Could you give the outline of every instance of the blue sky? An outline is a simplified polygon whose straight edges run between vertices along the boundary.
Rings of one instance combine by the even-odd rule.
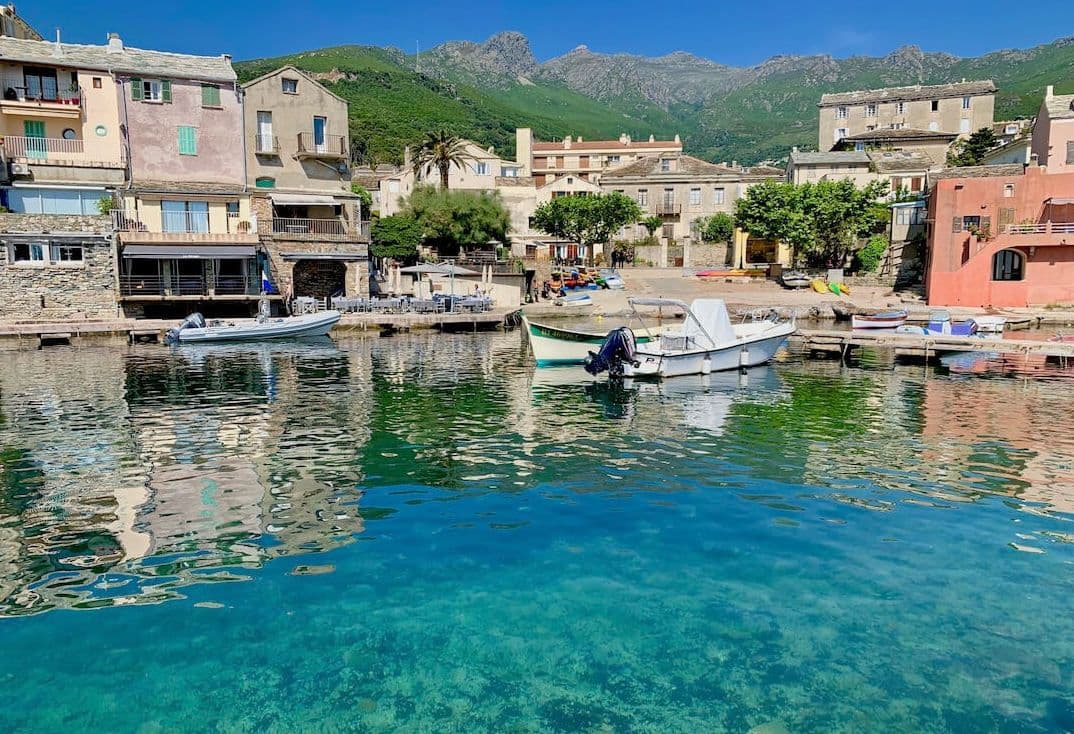
[[[595,51],[658,55],[681,49],[730,65],[753,65],[772,55],[826,53],[841,57],[859,54],[882,55],[901,45],[914,43],[926,49],[970,56],[1002,48],[1023,48],[1074,34],[1074,0],[1037,0],[1029,17],[1009,0],[946,0],[936,3],[888,3],[823,0],[756,0],[740,3],[707,0],[691,3],[661,3],[650,0],[546,0],[542,2],[507,2],[500,0],[387,1],[329,0],[314,2],[187,0],[104,4],[82,0],[27,0],[16,7],[49,39],[60,26],[65,41],[103,43],[109,30],[118,32],[131,46],[203,54],[231,53],[237,60],[349,43],[397,46],[412,54],[417,41],[423,49],[447,40],[481,40],[500,30],[519,30],[530,38],[536,56],[542,61],[584,43]],[[1047,25],[1028,22],[1031,17],[1052,19]]]

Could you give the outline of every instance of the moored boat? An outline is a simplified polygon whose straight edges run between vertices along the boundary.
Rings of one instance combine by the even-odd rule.
[[[893,329],[903,325],[906,321],[909,313],[905,310],[893,310],[891,311],[868,314],[851,314],[852,329]]]
[[[179,327],[169,330],[166,338],[169,343],[192,343],[258,341],[274,339],[293,339],[326,336],[340,319],[340,312],[330,310],[306,315],[287,317],[205,321],[199,313],[191,314]]]
[[[799,271],[789,271],[782,274],[781,279],[781,284],[785,287],[791,289],[805,288],[810,286],[811,279],[806,273]]]
[[[904,325],[897,328],[900,333],[905,333],[928,336],[975,336],[978,332],[978,324],[972,319],[962,322],[952,322],[950,311],[942,309],[937,309],[929,312],[929,320],[925,326],[911,325]]]
[[[582,364],[591,352],[599,350],[606,339],[606,333],[600,333],[565,329],[529,321],[523,314],[522,321],[531,349],[538,366],[547,366],[573,364]],[[646,343],[666,329],[658,329],[652,334],[647,331],[637,331],[636,336],[637,342]]]
[[[555,301],[556,305],[568,307],[576,307],[592,305],[593,301],[590,293],[577,293],[568,295],[561,297]]]

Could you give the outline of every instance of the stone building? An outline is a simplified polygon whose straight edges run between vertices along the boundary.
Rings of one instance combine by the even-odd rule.
[[[947,156],[952,144],[959,136],[955,133],[904,128],[896,129],[882,128],[849,136],[834,144],[832,151],[856,151],[860,152],[883,151],[892,151],[917,153],[929,159],[929,167],[935,170],[941,170],[947,166]]]
[[[535,141],[531,128],[518,128],[516,132],[516,156],[523,168],[523,175],[532,175],[538,188],[548,182],[568,176],[599,183],[601,176],[614,168],[632,163],[646,157],[681,154],[683,149],[682,142],[677,134],[673,140],[657,140],[652,136],[645,140],[634,140],[624,132],[617,140],[586,141],[579,137],[567,136],[560,141],[552,142]]]
[[[819,103],[819,127],[818,150],[827,150],[844,138],[884,129],[905,129],[966,135],[993,124],[995,85],[991,80],[962,82],[934,85],[920,85],[824,94]]]
[[[263,248],[270,262],[276,287],[286,295],[328,298],[340,292],[350,296],[369,293],[368,232],[363,226],[359,197],[352,192],[349,162],[348,103],[293,66],[284,67],[243,84],[243,120],[246,144],[246,183],[253,195],[253,205]]]

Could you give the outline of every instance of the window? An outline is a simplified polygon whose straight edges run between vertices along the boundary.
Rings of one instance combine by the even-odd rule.
[[[258,177],[255,181],[255,188],[269,188],[267,189],[275,188],[275,179],[271,177]]]
[[[661,172],[671,172],[671,160],[666,158],[660,160],[660,168]]]
[[[474,164],[474,173],[477,175],[489,175],[491,171],[490,164],[487,162],[478,162]]]
[[[835,140],[838,141],[848,137],[850,131],[845,127],[835,129]]]
[[[209,233],[209,215],[208,202],[163,200],[161,204],[162,214],[162,232],[199,233]]]
[[[547,160],[547,169],[556,169],[556,157],[549,157]]]
[[[298,80],[291,78],[282,78],[282,92],[286,94],[297,94],[297,90]]]
[[[96,89],[102,89],[102,77],[92,77],[92,87]]]
[[[960,133],[965,134],[970,132],[970,120],[967,118],[962,118],[960,121]]]
[[[910,191],[913,193],[922,192],[924,183],[923,177],[912,177],[910,183]]]
[[[905,114],[905,102],[897,102],[895,105],[895,115],[901,115]]]
[[[866,105],[865,114],[868,117],[875,117],[877,113],[877,105],[875,103]]]
[[[108,197],[103,189],[73,189],[22,187],[9,188],[7,194],[8,200],[7,205],[12,213],[39,214],[99,215],[98,200]]]
[[[566,183],[569,185],[571,185],[575,182],[574,181],[573,177],[567,177]]]
[[[1005,128],[1005,135],[1011,135],[1016,134],[1019,130],[1019,126],[1016,124],[1008,124]]]
[[[674,223],[665,223],[662,228],[662,233],[663,237],[670,240],[674,237]]]
[[[178,150],[180,155],[197,155],[196,128],[192,126],[184,125],[178,126]]]
[[[1024,259],[1021,253],[1013,250],[1003,250],[994,255],[992,265],[992,280],[997,281],[1019,281],[1023,279],[1023,267]]]
[[[1005,184],[1003,192],[1003,196],[1006,198],[1012,198],[1014,195],[1014,184]]]
[[[648,205],[648,193],[647,189],[639,189],[637,195],[637,201],[639,205],[643,207]]]
[[[846,119],[848,116],[848,108],[845,106],[838,106],[836,112],[836,119]]]
[[[864,142],[855,142],[855,151],[860,152],[866,151],[865,150],[865,146]]]
[[[893,123],[891,127],[896,130],[902,129],[905,127],[905,123],[901,122],[896,122],[898,123]]]
[[[722,187],[718,187],[714,189],[714,205],[721,205],[725,203],[725,189]]]
[[[211,84],[201,84],[202,102],[202,107],[221,107],[221,103],[220,90],[219,86]]]
[[[131,78],[131,92],[132,100],[162,103],[172,103],[171,81],[167,80],[156,80]]]
[[[388,183],[388,189],[389,193],[398,193],[400,189],[400,184],[398,180],[390,180]]]
[[[273,126],[272,111],[256,111],[255,151],[258,153],[275,153],[278,147],[273,132]]]
[[[939,101],[937,100],[932,100],[931,103],[931,111],[934,112],[938,112],[939,110]]]
[[[500,175],[503,177],[518,177],[519,173],[519,169],[516,167],[501,167]]]
[[[866,131],[871,132],[876,130],[876,125],[869,125],[866,127]]]
[[[962,230],[967,231],[973,229],[980,229],[982,218],[979,216],[974,215],[972,216],[966,216],[962,217]]]
[[[11,262],[24,262],[43,263],[45,260],[45,246],[41,243],[13,243],[11,251]]]
[[[84,254],[82,245],[54,244],[51,247],[51,260],[54,262],[82,262],[84,258]]]
[[[695,207],[699,207],[701,204],[701,188],[691,188],[689,194],[689,202],[690,206]]]
[[[962,109],[967,110],[971,108],[971,96],[962,96]]]
[[[905,226],[914,225],[919,225],[924,223],[924,215],[925,209],[922,207],[898,207],[895,211],[895,220],[896,224]]]
[[[607,160],[608,164],[613,165],[620,163],[621,159],[619,155],[610,155]]]

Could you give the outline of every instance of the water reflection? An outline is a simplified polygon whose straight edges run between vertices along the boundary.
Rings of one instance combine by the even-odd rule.
[[[367,524],[400,511],[436,524],[424,504],[535,490],[566,501],[577,494],[664,493],[716,486],[735,489],[765,481],[771,492],[739,491],[738,498],[784,513],[839,503],[888,512],[908,504],[943,509],[997,495],[1038,514],[1074,512],[1074,439],[1058,430],[1074,405],[1074,397],[1047,382],[969,381],[883,363],[863,368],[790,360],[765,368],[654,383],[594,381],[579,368],[533,370],[517,335],[418,336],[293,345],[61,350],[12,353],[0,373],[0,614],[27,614],[55,608],[140,603],[175,598],[188,583],[241,579],[275,558],[308,554],[378,537]],[[491,528],[502,524],[473,510]]]

